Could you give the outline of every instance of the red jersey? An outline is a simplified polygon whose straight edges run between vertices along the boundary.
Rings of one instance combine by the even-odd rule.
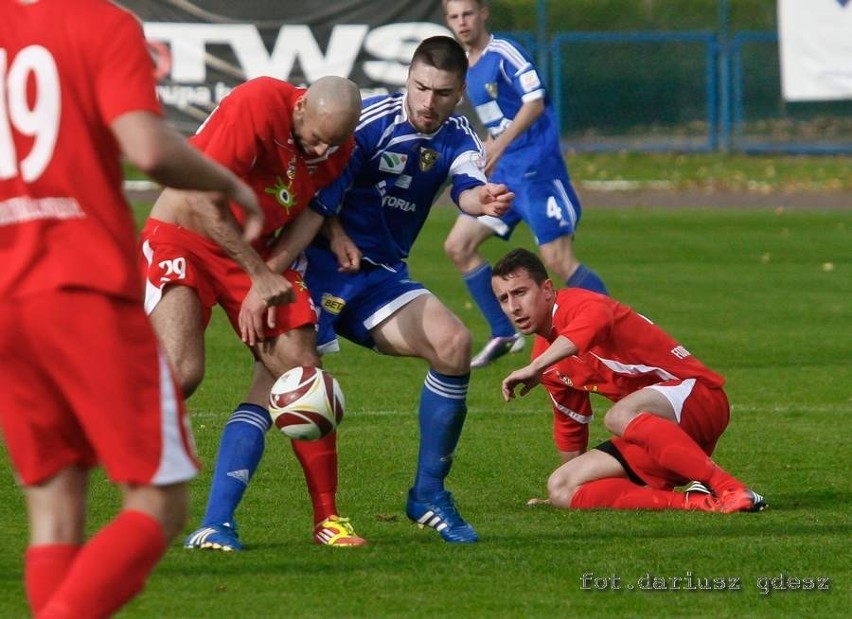
[[[206,154],[230,169],[249,185],[257,194],[265,216],[264,230],[256,246],[262,246],[279,229],[299,214],[307,205],[318,189],[327,185],[342,172],[350,156],[353,142],[351,138],[343,146],[330,148],[325,157],[308,161],[299,148],[293,134],[292,117],[297,100],[305,93],[306,89],[293,86],[287,82],[269,77],[260,77],[248,81],[231,91],[202,125],[191,141]],[[232,207],[232,212],[241,225],[245,217],[241,210]]]
[[[577,288],[566,288],[556,291],[552,331],[548,338],[537,336],[533,344],[532,359],[541,355],[558,336],[566,336],[580,349],[577,354],[566,358],[546,369],[542,376],[542,384],[547,390],[554,412],[554,438],[560,451],[584,450],[588,440],[588,426],[593,416],[588,393],[597,393],[615,401],[643,388],[666,381],[693,378],[710,388],[722,388],[724,378],[708,369],[673,338],[642,315],[607,296]]]
[[[138,20],[126,11],[101,0],[45,0],[35,3],[0,0],[0,211],[0,299],[7,300],[42,291],[73,287],[141,300],[135,245],[136,227],[123,195],[120,150],[108,126],[118,117],[133,110],[161,113],[155,90],[153,67]],[[73,42],[87,40],[86,48]]]
[[[567,288],[556,291],[552,332],[548,338],[536,336],[531,357],[538,357],[559,335],[570,339],[579,349],[578,353],[555,364],[543,374],[543,384],[597,393],[615,401],[646,386],[668,380],[694,378],[710,387],[721,387],[724,383],[723,377],[707,368],[667,333],[639,313],[607,296],[577,288]]]

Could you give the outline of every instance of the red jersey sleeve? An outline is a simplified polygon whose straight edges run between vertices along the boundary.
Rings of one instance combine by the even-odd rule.
[[[585,451],[588,445],[589,427],[593,413],[588,392],[575,389],[569,378],[571,372],[566,368],[562,368],[571,361],[563,360],[551,366],[542,373],[541,383],[547,392],[551,404],[553,416],[553,439],[558,450],[564,452]],[[534,360],[549,347],[550,342],[541,336],[535,338],[531,355]]]
[[[112,10],[102,10],[97,13],[98,27],[87,29],[87,36],[97,36],[101,39],[93,42],[87,49],[97,56],[87,64],[95,75],[96,95],[102,118],[108,124],[123,113],[142,110],[162,115],[161,106],[157,98],[153,74],[154,64],[146,45],[141,25],[134,15],[113,5]]]
[[[588,448],[589,432],[589,425],[593,418],[593,414],[589,394],[570,387],[562,381],[556,365],[543,375],[542,382],[550,398],[553,412],[553,439],[558,450],[564,452],[584,451]]]
[[[558,291],[555,311],[553,315],[553,324],[556,334],[570,339],[577,347],[580,353],[586,352],[597,343],[608,338],[613,327],[616,303],[607,296],[581,289],[567,288]]]

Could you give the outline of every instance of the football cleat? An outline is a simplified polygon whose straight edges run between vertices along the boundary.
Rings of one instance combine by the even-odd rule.
[[[471,368],[475,369],[485,367],[497,359],[509,353],[515,353],[523,350],[525,344],[525,340],[522,333],[515,333],[514,335],[502,337],[492,337],[478,354],[473,357],[471,361]]]
[[[221,524],[203,526],[188,536],[184,543],[184,548],[189,549],[202,549],[217,550],[225,552],[232,552],[241,551],[243,547],[238,538],[236,527],[235,523],[223,523]]]
[[[343,518],[336,515],[331,515],[327,519],[316,525],[313,535],[314,542],[317,544],[339,547],[360,546],[366,545],[367,541],[356,534],[348,518]]]
[[[728,490],[724,492],[718,500],[718,506],[717,511],[728,514],[738,512],[758,512],[764,510],[768,506],[763,496],[747,488],[743,487]]]
[[[416,501],[410,491],[408,497],[406,509],[407,517],[421,528],[429,527],[435,529],[445,541],[452,543],[471,543],[478,542],[479,538],[473,527],[462,518],[459,513],[450,492],[443,491],[427,502]]]
[[[704,484],[698,481],[693,481],[685,487],[683,492],[688,495],[691,493],[699,494],[703,494],[707,495],[712,494],[711,490]]]
[[[683,490],[684,505],[687,510],[691,510],[709,512],[719,512],[719,503],[708,487],[702,483],[697,481],[693,481]]]

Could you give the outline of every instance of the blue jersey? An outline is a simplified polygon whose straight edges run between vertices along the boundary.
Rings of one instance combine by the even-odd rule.
[[[492,137],[497,137],[510,125],[524,102],[544,99],[545,111],[533,124],[509,145],[502,159],[518,160],[523,167],[523,160],[561,155],[558,130],[552,106],[543,83],[527,52],[515,42],[492,36],[476,63],[469,67],[467,75],[467,94],[479,118]]]
[[[338,215],[344,229],[361,251],[365,259],[376,264],[394,264],[406,258],[425,221],[435,199],[447,180],[451,181],[451,193],[454,203],[463,191],[484,184],[485,178],[482,172],[484,153],[481,142],[465,117],[453,115],[433,134],[419,134],[408,121],[403,93],[370,98],[364,101],[360,121],[355,131],[355,146],[349,164],[338,178],[316,195],[310,207],[325,216]],[[314,243],[323,244],[320,234]]]

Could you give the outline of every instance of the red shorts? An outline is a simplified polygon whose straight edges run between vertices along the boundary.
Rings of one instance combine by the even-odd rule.
[[[688,393],[680,402],[679,426],[695,441],[708,456],[712,455],[718,440],[724,432],[729,422],[730,413],[729,402],[723,389],[709,387],[699,381],[695,381]],[[662,467],[640,446],[626,442],[622,437],[614,437],[611,442],[617,449],[632,472],[649,486],[656,488],[671,488],[691,482]],[[654,385],[663,393],[667,386],[680,390],[687,381],[673,380]]]
[[[33,486],[52,477],[63,468],[73,464],[90,468],[100,463],[113,481],[149,485],[165,485],[192,479],[199,469],[182,399],[151,326],[137,301],[111,298],[90,291],[62,290],[33,295],[10,303],[0,302],[0,419],[10,455],[22,483]]]
[[[145,288],[145,310],[149,315],[162,297],[164,289],[169,285],[180,285],[195,289],[201,302],[205,326],[209,322],[212,308],[218,303],[223,307],[235,332],[239,333],[238,317],[241,304],[251,287],[251,280],[247,273],[214,241],[179,226],[149,219],[142,230],[140,244],[144,260],[141,265]],[[265,328],[265,337],[272,337],[296,328],[316,324],[317,314],[302,276],[294,269],[288,269],[282,274],[292,283],[296,297],[295,302],[276,306],[277,316],[275,329]]]

